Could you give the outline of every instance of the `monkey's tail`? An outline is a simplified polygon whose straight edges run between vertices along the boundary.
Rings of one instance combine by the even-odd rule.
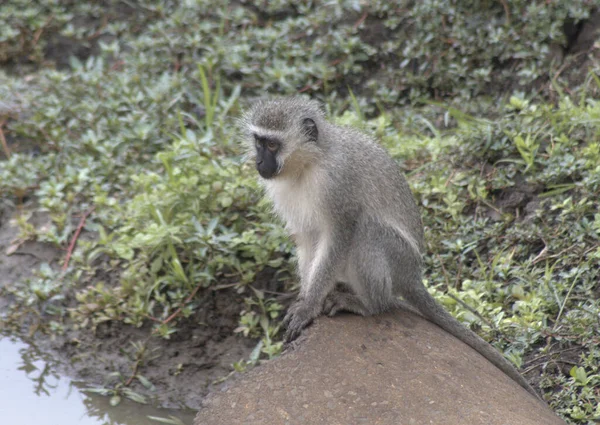
[[[540,401],[545,404],[545,402],[523,377],[503,355],[479,336],[464,326],[445,310],[431,295],[423,285],[417,289],[413,288],[413,290],[406,294],[402,294],[406,301],[413,306],[427,319],[473,348]]]

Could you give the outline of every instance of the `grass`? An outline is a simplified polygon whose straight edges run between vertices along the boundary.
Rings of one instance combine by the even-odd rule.
[[[379,137],[406,172],[423,214],[427,237],[426,284],[448,310],[506,354],[544,394],[554,409],[571,423],[589,423],[600,418],[599,341],[597,332],[599,300],[600,218],[597,205],[600,194],[600,68],[591,53],[584,72],[555,72],[558,65],[546,56],[554,45],[569,42],[560,25],[587,18],[593,9],[589,1],[511,2],[506,10],[499,1],[477,8],[427,0],[400,13],[384,1],[358,7],[351,2],[294,5],[281,1],[258,7],[229,3],[167,1],[62,3],[12,0],[0,13],[0,101],[16,105],[21,112],[0,127],[10,146],[0,158],[1,203],[20,210],[18,244],[35,239],[67,250],[82,215],[92,210],[83,230],[92,237],[80,238],[65,272],[45,264],[30,278],[1,289],[16,301],[3,322],[15,331],[32,322],[31,330],[55,333],[116,321],[139,327],[152,323],[151,337],[171,339],[180,324],[202,309],[193,295],[200,289],[233,288],[245,297],[237,332],[260,341],[249,363],[280,353],[280,322],[286,302],[275,293],[294,290],[293,247],[261,196],[252,168],[243,161],[234,119],[255,95],[305,93],[324,100],[332,120],[365,129]],[[120,377],[119,386],[97,389],[117,399],[133,396],[126,384],[135,374]],[[269,289],[259,276],[276,272],[277,290]],[[30,216],[45,213],[49,224],[36,228]],[[90,20],[82,26],[76,17]]]

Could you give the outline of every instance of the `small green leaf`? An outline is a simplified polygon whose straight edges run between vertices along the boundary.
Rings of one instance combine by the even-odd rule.
[[[576,371],[575,372],[575,380],[583,385],[585,385],[588,383],[588,379],[587,374],[584,368],[582,367],[577,367]]]
[[[152,416],[147,416],[149,419],[157,422],[174,425],[186,425],[182,420],[178,418],[173,416],[169,416],[169,418],[158,417]]]
[[[134,401],[141,404],[145,404],[147,403],[146,398],[142,395],[131,390],[129,388],[125,388],[123,391],[125,396],[133,401]]]
[[[220,198],[220,203],[223,208],[228,208],[233,204],[233,200],[232,198],[228,196],[225,196]]]
[[[141,375],[136,375],[136,378],[141,382],[144,387],[148,389],[153,391],[155,390],[155,386],[145,377]]]
[[[110,398],[110,405],[113,406],[113,407],[118,405],[121,401],[121,397],[119,395],[115,395]]]
[[[263,347],[264,343],[261,339],[252,351],[249,357],[249,360],[254,363],[259,359],[261,351]]]

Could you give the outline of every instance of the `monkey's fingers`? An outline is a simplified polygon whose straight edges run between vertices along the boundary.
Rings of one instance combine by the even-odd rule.
[[[284,328],[288,328],[289,325],[292,319],[298,310],[302,309],[304,304],[302,299],[298,298],[288,309],[286,314],[282,322],[284,327]]]
[[[293,317],[293,315],[291,315],[288,313],[285,317],[282,322],[283,328],[287,330],[288,329]]]
[[[284,343],[288,344],[298,338],[301,334],[304,328],[308,327],[312,323],[313,319],[300,323],[297,321],[292,320],[286,331],[284,338]]]
[[[300,331],[296,330],[288,329],[287,330],[284,337],[284,342],[286,345],[289,344],[295,340],[300,336],[301,332],[301,329]]]
[[[284,342],[288,343],[296,339],[301,333],[303,329],[309,325],[312,321],[312,319],[306,322],[297,317],[293,314],[288,313],[288,314],[284,320],[284,327],[286,330],[284,337]]]
[[[289,327],[289,325],[293,318],[293,313],[290,308],[282,321],[283,328],[288,329]]]
[[[288,314],[284,320],[284,324],[287,329],[284,338],[285,342],[288,343],[296,339],[302,332],[302,330],[309,326],[313,321],[316,315],[309,309],[303,308],[301,306],[291,311],[289,311]]]

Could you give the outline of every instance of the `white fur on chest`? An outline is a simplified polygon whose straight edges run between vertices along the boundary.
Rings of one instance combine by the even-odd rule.
[[[319,172],[316,170],[300,178],[278,178],[273,180],[269,180],[264,182],[268,196],[272,199],[276,213],[285,221],[287,230],[292,234],[307,233],[322,230],[324,217],[320,214],[323,210],[321,205],[322,193],[322,186]]]

